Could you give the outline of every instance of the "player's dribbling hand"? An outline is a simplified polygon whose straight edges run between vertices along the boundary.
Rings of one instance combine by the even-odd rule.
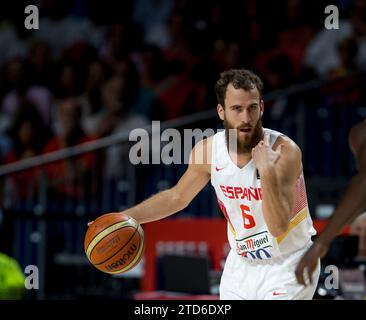
[[[265,134],[264,139],[259,142],[252,150],[252,156],[254,163],[256,167],[259,171],[260,172],[264,169],[275,164],[280,158],[283,145],[284,144],[279,145],[276,150],[274,150],[270,147],[269,142],[269,135]]]
[[[319,258],[323,258],[329,248],[325,245],[315,242],[309,249],[302,258],[297,266],[295,272],[296,278],[299,284],[306,285],[304,277],[304,273],[305,271],[309,280],[310,284],[312,284],[312,275],[314,271],[317,266]]]

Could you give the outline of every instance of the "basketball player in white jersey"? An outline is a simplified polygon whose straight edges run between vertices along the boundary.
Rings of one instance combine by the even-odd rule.
[[[356,160],[358,172],[351,180],[343,197],[333,214],[328,224],[321,234],[317,238],[312,246],[301,260],[296,269],[296,276],[299,283],[305,285],[304,274],[309,277],[314,271],[316,267],[318,259],[324,257],[331,242],[342,229],[345,226],[353,221],[357,217],[366,211],[366,120],[357,124],[351,129],[349,136],[349,144]],[[353,232],[359,236],[359,255],[366,255],[366,213],[354,222],[352,226]]]
[[[313,276],[312,285],[305,287],[297,283],[294,272],[299,259],[311,244],[311,236],[315,234],[308,208],[302,166],[300,149],[291,139],[278,132],[263,128],[261,120],[264,110],[262,95],[263,84],[259,77],[249,71],[242,69],[223,72],[215,87],[218,100],[217,110],[220,118],[224,123],[225,130],[199,142],[193,147],[189,167],[175,186],[155,195],[123,213],[132,217],[142,224],[164,218],[185,208],[210,180],[215,190],[220,207],[227,220],[229,241],[231,249],[226,261],[220,285],[220,299],[312,299],[319,275],[319,268]],[[236,141],[232,141],[234,136],[228,132],[234,132]]]

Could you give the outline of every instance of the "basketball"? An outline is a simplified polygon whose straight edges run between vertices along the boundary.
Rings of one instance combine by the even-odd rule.
[[[144,233],[142,228],[138,222],[132,218],[121,213],[109,213],[99,217],[90,224],[86,233],[84,243],[84,249],[88,259],[96,268],[106,273],[113,274],[121,274],[131,269],[137,265],[142,256],[144,248]]]

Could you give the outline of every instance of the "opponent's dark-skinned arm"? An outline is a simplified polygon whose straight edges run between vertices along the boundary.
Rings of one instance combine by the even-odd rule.
[[[304,272],[306,272],[311,284],[311,276],[317,265],[318,259],[324,257],[331,242],[343,228],[354,220],[358,216],[366,210],[366,123],[363,122],[352,128],[349,138],[350,145],[357,161],[358,173],[351,179],[344,195],[332,216],[328,224],[322,232],[317,238],[312,246],[306,253],[301,260],[298,265],[295,272],[298,283],[305,285]]]

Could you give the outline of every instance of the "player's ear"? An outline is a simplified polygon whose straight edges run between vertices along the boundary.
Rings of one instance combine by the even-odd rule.
[[[260,106],[261,118],[263,116],[264,108],[264,102],[261,98],[260,102]]]
[[[217,107],[217,112],[221,120],[224,121],[224,111],[225,113],[224,107],[220,104],[218,104]]]

